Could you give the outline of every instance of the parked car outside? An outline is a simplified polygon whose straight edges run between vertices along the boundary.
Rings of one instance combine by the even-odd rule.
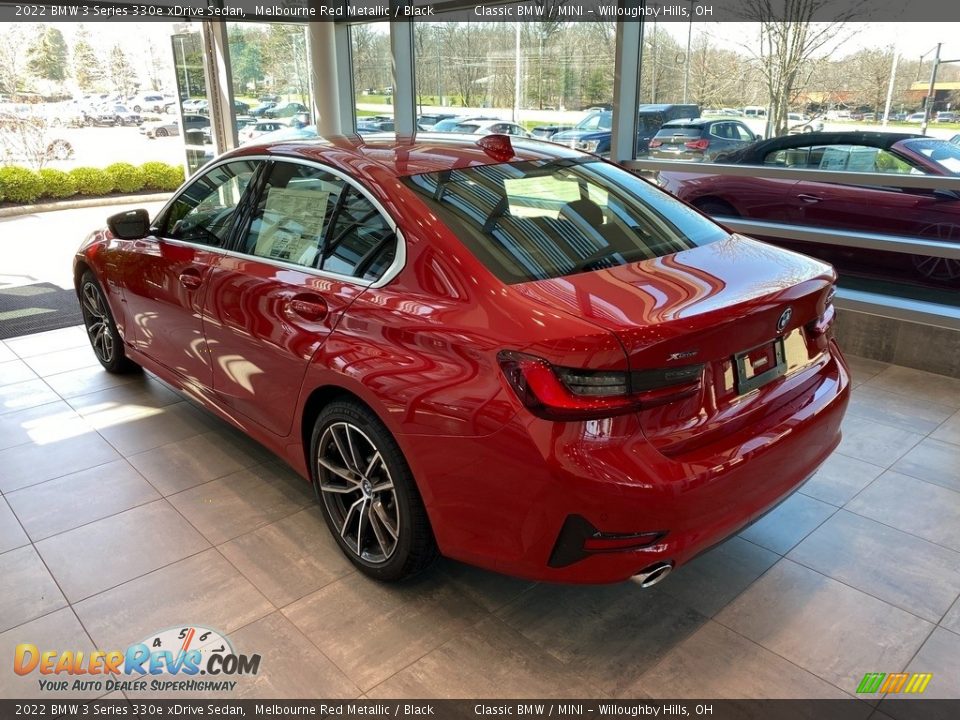
[[[794,113],[788,113],[788,134],[798,134],[816,132],[822,132],[824,128],[824,124],[822,120],[818,118],[811,118],[805,115]]]
[[[936,116],[936,123],[955,123],[960,121],[960,114],[953,111],[939,111]]]
[[[130,126],[139,126],[142,122],[142,116],[138,113],[130,111],[126,106],[118,104],[115,104],[102,107],[93,117],[93,123],[97,125]]]
[[[179,119],[174,118],[169,120],[164,120],[146,124],[144,134],[149,138],[155,138],[180,135],[180,128]],[[191,114],[183,114],[183,121],[187,132],[208,128],[210,124],[210,120],[207,116]]]
[[[610,150],[612,119],[612,111],[598,111],[590,114],[578,123],[573,130],[560,132],[551,137],[552,141],[602,156],[609,155]],[[664,123],[672,120],[688,118],[692,119],[700,116],[699,107],[695,105],[663,104],[645,104],[639,106],[637,123],[636,155],[644,155],[648,153],[649,143],[660,129]]]
[[[623,168],[552,144],[493,135],[475,138],[303,141],[244,147],[218,159],[186,184],[152,220],[143,209],[118,214],[81,244],[73,270],[87,333],[100,364],[111,373],[143,366],[278,454],[315,487],[332,538],[358,570],[380,580],[399,580],[423,570],[439,554],[512,575],[559,582],[618,582],[632,577],[647,587],[765,513],[798,488],[837,446],[850,388],[849,372],[831,333],[835,272],[819,261],[732,234]]]
[[[426,113],[420,115],[417,119],[417,126],[419,130],[428,131],[432,129],[437,123],[443,120],[456,117],[454,113]]]
[[[48,120],[40,116],[14,110],[0,110],[0,161],[5,162],[23,160],[38,166],[51,160],[66,160],[73,156],[74,148],[68,140],[50,133]]]
[[[262,135],[282,129],[290,127],[289,124],[277,119],[271,120],[260,120],[239,130],[238,135],[238,139],[240,143],[249,143]]]
[[[909,123],[922,123],[924,119],[924,113],[922,112],[909,114],[904,120]]]
[[[479,116],[454,116],[437,122],[430,130],[430,132],[437,133],[448,133],[457,132],[456,128],[463,123],[471,122],[475,122],[487,120],[499,120],[499,118],[483,115]]]
[[[264,102],[264,103],[250,110],[249,114],[253,117],[258,118],[263,118],[268,111],[277,106],[277,102]]]
[[[141,113],[148,111],[159,113],[163,111],[168,101],[161,93],[144,93],[128,99],[127,105],[136,113]]]
[[[361,120],[357,122],[356,131],[360,134],[368,134],[384,132],[393,132],[395,129],[395,124],[393,120]]]
[[[262,117],[267,118],[288,118],[304,112],[309,112],[308,108],[300,102],[288,102],[276,105],[263,113]]]
[[[732,151],[746,146],[760,139],[747,125],[737,120],[715,119],[672,120],[665,123],[649,143],[651,158],[693,161],[713,161],[719,153]]]
[[[474,121],[466,121],[459,124],[454,128],[454,132],[466,134],[488,135],[493,134],[501,134],[519,137],[532,137],[523,127],[516,123],[502,120],[476,120]]]
[[[56,127],[71,127],[78,128],[87,125],[87,115],[83,108],[76,102],[65,102],[49,106],[47,117],[51,126]]]
[[[568,124],[556,124],[536,126],[530,130],[531,136],[539,139],[550,140],[558,133],[574,129],[575,125],[567,123]]]
[[[950,191],[876,185],[853,186],[820,181],[713,175],[706,168],[704,172],[664,171],[658,175],[662,187],[710,215],[731,217],[923,238],[960,243],[960,194]],[[957,177],[960,173],[960,148],[947,141],[914,134],[867,132],[832,132],[774,138],[716,159],[723,163],[804,169]],[[780,240],[772,237],[767,241],[811,254],[834,263],[842,275],[901,281],[912,270],[914,282],[960,290],[960,260]]]

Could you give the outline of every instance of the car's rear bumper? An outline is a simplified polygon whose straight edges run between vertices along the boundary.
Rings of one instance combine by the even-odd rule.
[[[447,556],[504,573],[538,580],[584,583],[620,582],[661,561],[680,565],[748,525],[797,489],[835,449],[840,439],[840,425],[849,397],[849,374],[834,344],[832,354],[811,380],[809,393],[781,409],[775,425],[746,429],[720,443],[672,459],[661,454],[645,439],[635,416],[578,423],[553,423],[521,415],[493,436],[475,439],[404,436],[401,441],[420,484],[441,550]],[[602,533],[612,535],[663,534],[646,547],[627,550],[582,553],[580,558],[557,557],[556,550],[565,522],[577,515]]]

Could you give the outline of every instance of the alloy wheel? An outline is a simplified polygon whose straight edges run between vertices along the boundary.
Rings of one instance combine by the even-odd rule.
[[[114,356],[114,340],[106,305],[100,289],[93,282],[85,282],[82,288],[82,305],[85,324],[92,346],[99,360],[105,364],[111,363]]]
[[[325,428],[317,445],[316,466],[320,492],[326,508],[344,544],[358,559],[373,565],[385,564],[396,552],[401,530],[399,506],[392,476],[380,451],[368,435],[352,423],[340,421],[332,423]]]
[[[939,281],[956,282],[960,277],[960,260],[934,256],[913,256],[913,264],[918,273],[931,280]],[[921,229],[918,234],[923,237],[954,243],[960,241],[960,226],[950,223],[934,223]]]

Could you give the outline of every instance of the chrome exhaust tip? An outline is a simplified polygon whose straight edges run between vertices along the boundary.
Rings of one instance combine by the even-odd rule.
[[[640,587],[645,588],[651,587],[657,584],[667,577],[672,571],[674,563],[670,561],[668,562],[659,562],[652,565],[637,573],[635,576],[639,583]]]

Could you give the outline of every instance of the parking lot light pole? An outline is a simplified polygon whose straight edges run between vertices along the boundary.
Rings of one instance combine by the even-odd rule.
[[[935,98],[935,86],[937,73],[940,62],[940,52],[942,43],[937,43],[935,50],[935,54],[931,72],[929,87],[928,92],[924,106],[924,115],[921,127],[921,134],[926,136],[932,105]]]
[[[690,12],[688,24],[688,34],[685,61],[685,68],[683,90],[683,103],[686,104],[688,100],[688,92],[690,69],[690,59],[692,35],[693,11],[693,7],[698,0],[688,0],[690,3]]]
[[[887,93],[882,123],[885,128],[888,124],[897,70],[898,60],[898,52],[894,47],[892,64]]]
[[[933,104],[935,101],[935,86],[938,69],[940,65],[960,63],[960,58],[945,60],[940,59],[940,52],[942,43],[938,43],[935,49],[935,53],[927,97],[925,102],[923,122],[921,128],[921,134],[926,135]],[[923,56],[921,56],[921,62],[928,52]]]

